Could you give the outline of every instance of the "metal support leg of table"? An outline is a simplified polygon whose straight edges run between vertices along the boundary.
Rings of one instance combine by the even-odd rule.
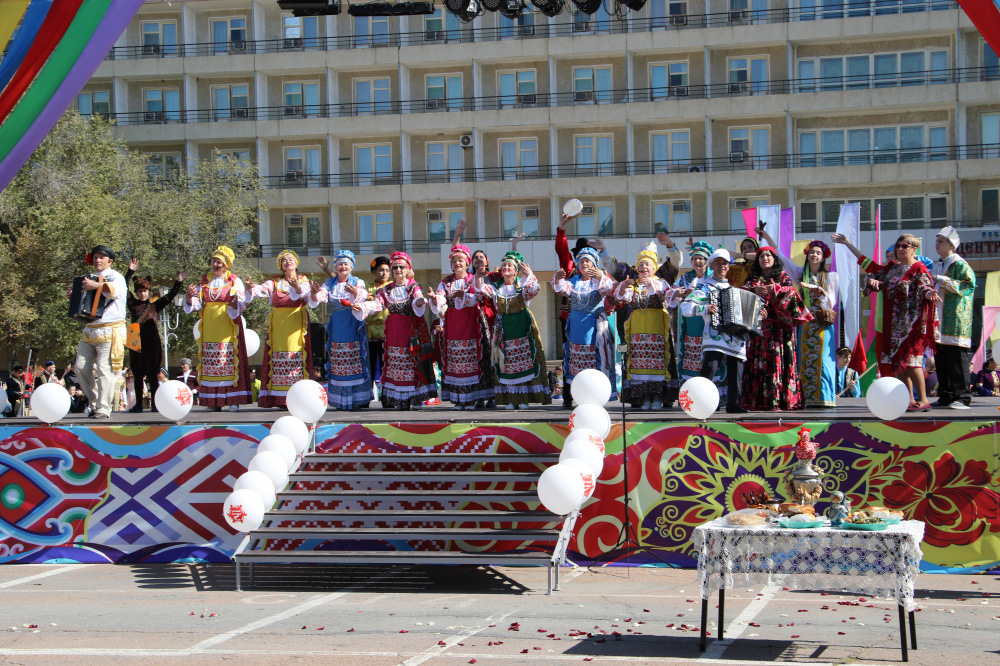
[[[708,619],[708,606],[709,600],[703,597],[702,602],[701,614],[700,645],[700,651],[705,652],[707,648],[707,633],[706,635]]]
[[[899,603],[898,608],[898,612],[900,635],[902,658],[902,662],[908,662],[908,653],[906,625],[906,612],[903,605]]]
[[[908,611],[909,618],[910,640],[911,638],[910,645],[911,649],[916,650],[918,649],[917,642],[917,637],[915,625],[915,611]]]
[[[719,596],[718,628],[718,639],[721,640],[724,638],[724,620],[725,598],[725,589],[720,587]]]

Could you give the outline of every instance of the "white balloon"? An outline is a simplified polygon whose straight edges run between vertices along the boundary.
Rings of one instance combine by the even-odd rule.
[[[575,441],[565,443],[560,454],[560,463],[570,458],[575,458],[580,460],[587,464],[597,478],[599,477],[603,469],[604,461],[602,450],[595,446],[593,442],[580,439]]]
[[[564,444],[570,443],[574,441],[581,440],[586,441],[597,447],[603,457],[606,453],[604,439],[596,432],[588,428],[579,427],[573,429],[571,433],[566,437]]]
[[[0,414],[2,414],[7,407],[9,403],[5,390],[0,390]]]
[[[154,398],[154,403],[160,416],[169,421],[181,421],[187,416],[192,407],[194,398],[192,390],[186,383],[178,380],[170,380],[160,385],[155,391]]]
[[[605,405],[610,399],[612,389],[610,381],[606,375],[597,369],[590,368],[582,371],[574,376],[570,386],[572,399],[581,405],[591,404],[596,405]]]
[[[279,492],[284,489],[288,482],[288,473],[284,460],[279,454],[272,451],[260,451],[253,456],[248,467],[250,471],[258,471],[267,475],[272,482],[275,488]]]
[[[905,414],[911,402],[910,391],[903,382],[893,377],[883,377],[876,380],[870,385],[866,394],[866,400],[869,410],[878,418],[884,421],[893,421]]]
[[[281,456],[285,463],[287,470],[291,470],[295,462],[296,456],[295,448],[291,441],[283,435],[279,434],[270,434],[262,439],[258,445],[257,452],[272,451]]]
[[[200,340],[201,334],[201,320],[199,319],[195,324],[193,328],[193,336],[196,341]]]
[[[286,403],[290,413],[306,423],[316,423],[326,411],[328,406],[328,399],[326,390],[320,383],[307,379],[298,381],[290,387],[286,397]]]
[[[581,404],[572,410],[569,420],[569,425],[572,432],[579,428],[584,428],[593,431],[603,439],[609,436],[611,429],[611,420],[610,416],[604,407],[594,404]]]
[[[276,493],[272,480],[265,474],[258,471],[247,471],[239,477],[234,485],[234,490],[248,489],[256,493],[261,499],[266,509],[272,507],[276,500]]]
[[[32,414],[45,423],[52,424],[64,418],[69,412],[71,405],[70,395],[62,385],[54,383],[46,383],[33,390],[30,399],[30,407]]]
[[[247,488],[233,491],[226,499],[223,506],[223,514],[226,521],[232,528],[240,532],[249,532],[259,527],[262,523],[265,511],[265,506],[263,501],[257,493]]]
[[[291,440],[297,454],[302,454],[308,449],[310,441],[310,431],[308,426],[300,419],[294,416],[288,415],[277,419],[270,429],[270,435],[280,434]]]
[[[585,485],[580,473],[574,468],[561,464],[557,464],[546,469],[539,478],[537,488],[540,501],[546,509],[558,515],[565,515],[580,507],[584,500]]]
[[[244,329],[244,335],[246,346],[246,352],[248,357],[253,355],[260,349],[260,336],[252,329]]]
[[[687,415],[699,420],[706,420],[713,415],[718,408],[720,398],[718,390],[712,381],[703,377],[693,377],[684,382],[680,389],[678,401],[682,409]]]
[[[558,464],[570,467],[577,471],[581,476],[584,483],[584,501],[590,498],[593,494],[596,488],[596,477],[590,467],[582,460],[575,458],[568,458],[562,461]]]

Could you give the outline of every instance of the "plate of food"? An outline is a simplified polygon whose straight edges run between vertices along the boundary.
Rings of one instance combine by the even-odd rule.
[[[767,525],[768,519],[768,515],[765,511],[753,509],[742,509],[724,516],[720,524],[727,527],[763,527]]]
[[[576,217],[583,211],[583,203],[578,199],[574,198],[565,202],[563,209],[564,214],[571,217]]]
[[[849,530],[874,531],[886,530],[890,523],[881,514],[889,515],[880,507],[873,507],[868,509],[863,509],[849,514],[848,519],[841,523],[841,528]]]
[[[798,514],[790,518],[781,518],[777,521],[780,527],[788,529],[805,529],[822,527],[826,521],[807,514]]]
[[[880,521],[881,522],[870,523],[842,522],[840,526],[841,529],[861,531],[879,531],[887,529],[889,527],[889,523]]]

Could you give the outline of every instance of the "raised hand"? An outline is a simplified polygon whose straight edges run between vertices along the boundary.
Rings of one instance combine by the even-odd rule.
[[[665,231],[659,231],[656,236],[658,242],[666,247],[670,248],[674,247],[675,243]]]
[[[568,222],[572,217],[564,213],[560,217],[558,228],[564,230]]]
[[[531,274],[531,270],[529,264],[526,262],[521,262],[519,265],[519,272],[521,276],[526,277]]]
[[[197,296],[199,291],[199,285],[196,284],[192,284],[187,287],[186,292],[186,302],[191,305],[193,298]]]
[[[560,269],[555,272],[554,276],[555,280],[559,281],[564,280],[566,276],[566,272],[562,269]]]
[[[344,284],[345,291],[346,291],[353,296],[356,297],[358,293],[358,288],[348,282]]]
[[[323,269],[326,270],[329,265],[328,260],[322,255],[317,257],[316,263]]]
[[[133,271],[137,270],[137,269],[139,265],[139,260],[134,257],[130,260],[129,265],[129,269]]]
[[[186,278],[188,274],[188,270],[184,269],[178,273],[177,280],[183,282]]]

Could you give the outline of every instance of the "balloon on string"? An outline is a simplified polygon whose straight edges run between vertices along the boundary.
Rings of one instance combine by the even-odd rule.
[[[276,493],[272,480],[265,474],[258,471],[247,471],[239,477],[234,485],[234,490],[248,489],[256,493],[261,499],[265,507],[272,507],[276,499]]]
[[[284,460],[279,454],[272,451],[260,451],[253,456],[248,466],[249,470],[262,472],[269,477],[277,491],[283,490],[288,482],[288,472]]]
[[[326,411],[328,406],[326,389],[320,384],[313,380],[306,379],[298,381],[290,387],[286,397],[286,403],[290,413],[306,423],[316,423]]]
[[[570,384],[572,399],[580,405],[604,405],[610,400],[612,389],[610,381],[606,375],[597,369],[588,368],[575,375]]]
[[[575,458],[567,458],[558,464],[566,466],[574,469],[580,474],[584,484],[584,501],[590,498],[593,494],[596,488],[596,477],[590,467],[582,460]]]
[[[293,444],[290,439],[280,434],[270,434],[262,439],[257,447],[257,452],[272,451],[281,456],[285,463],[286,469],[290,471],[294,465],[296,457],[296,452]]]
[[[565,440],[564,445],[579,440],[588,441],[599,449],[602,456],[606,454],[604,440],[598,433],[588,428],[579,427],[572,430]]]
[[[574,441],[565,443],[559,457],[561,463],[569,458],[575,458],[580,460],[587,464],[597,478],[599,477],[603,469],[604,461],[604,456],[601,449],[594,445],[594,443],[588,440],[579,439]]]
[[[688,416],[700,420],[706,420],[713,415],[718,408],[720,398],[718,389],[712,381],[703,377],[693,377],[684,382],[680,389],[678,401],[682,409]]]
[[[246,345],[246,352],[248,357],[256,354],[260,347],[260,338],[256,331],[252,329],[244,329],[244,337]]]
[[[572,432],[579,428],[585,428],[593,431],[599,435],[602,439],[606,438],[610,435],[611,427],[611,417],[603,406],[591,404],[581,404],[572,410],[569,420],[569,426]]]
[[[580,473],[575,468],[561,464],[551,466],[545,470],[540,477],[537,486],[539,498],[543,506],[552,513],[559,515],[565,515],[579,508],[584,501],[585,485]]]
[[[232,492],[225,500],[223,506],[223,515],[226,521],[231,527],[239,532],[249,532],[261,526],[265,512],[265,504],[259,495],[250,489],[239,489]]]
[[[201,320],[199,319],[195,324],[193,328],[193,336],[196,341],[200,340],[201,334]]]
[[[893,421],[905,414],[911,402],[910,391],[903,382],[893,377],[883,377],[876,380],[870,385],[866,394],[866,400],[869,411],[878,418],[884,421]]]
[[[45,383],[34,389],[31,394],[29,403],[32,414],[45,423],[52,424],[64,418],[69,412],[71,405],[70,395],[62,385],[54,383]]]
[[[310,429],[300,418],[290,415],[278,418],[270,429],[270,435],[283,435],[291,441],[297,454],[301,455],[308,449],[310,440]]]
[[[186,383],[178,380],[168,380],[155,389],[153,400],[159,414],[163,418],[169,421],[181,421],[188,415],[193,405],[194,399],[193,392]]]

